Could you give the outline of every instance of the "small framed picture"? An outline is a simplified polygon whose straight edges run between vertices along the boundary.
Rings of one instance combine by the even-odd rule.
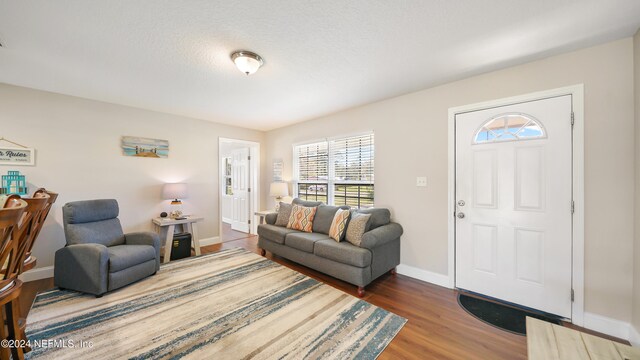
[[[35,165],[35,148],[24,148],[4,147],[0,147],[0,165],[23,166],[31,166]]]

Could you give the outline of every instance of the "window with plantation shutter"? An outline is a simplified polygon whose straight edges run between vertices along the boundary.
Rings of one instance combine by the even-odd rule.
[[[301,199],[319,201],[334,205],[347,205],[353,208],[365,208],[374,206],[374,133],[340,138],[334,138],[326,141],[294,146],[295,177],[297,194]]]
[[[328,186],[328,176],[329,160],[328,143],[324,141],[297,146],[294,150],[294,157],[296,157],[298,189],[298,197],[306,200],[321,201],[328,204],[328,196],[327,192]]]

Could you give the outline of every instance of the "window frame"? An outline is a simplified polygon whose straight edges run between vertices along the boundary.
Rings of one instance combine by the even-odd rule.
[[[335,189],[336,185],[360,185],[373,186],[372,208],[375,204],[375,135],[374,131],[362,132],[318,139],[295,143],[292,146],[293,174],[293,190],[295,197],[299,197],[299,184],[320,185],[326,185],[326,195],[327,199],[326,204],[335,206]],[[373,136],[373,154],[374,164],[373,168],[374,180],[370,181],[343,180],[335,181],[335,164],[332,160],[332,153],[331,142],[360,136]],[[300,180],[299,177],[298,147],[325,142],[326,142],[328,155],[327,160],[327,180]],[[360,200],[358,200],[358,208],[360,208]]]
[[[482,145],[518,141],[525,141],[545,139],[547,138],[547,131],[543,123],[535,117],[529,114],[517,112],[507,112],[492,117],[483,122],[476,130],[473,134],[472,141],[472,145]],[[493,139],[485,141],[477,141],[478,135],[492,122],[499,119],[513,117],[519,117],[529,120],[524,124],[515,133],[509,132],[516,138],[510,138],[500,139],[500,137],[496,137]],[[521,137],[517,135],[530,121],[539,127],[542,134],[539,136],[527,136]],[[492,130],[487,128],[488,132]]]

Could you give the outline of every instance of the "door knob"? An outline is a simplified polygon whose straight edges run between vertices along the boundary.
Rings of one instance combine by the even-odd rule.
[[[457,218],[461,219],[465,218],[465,214],[461,212],[458,212],[457,214]]]
[[[466,206],[464,205],[466,204],[464,200],[459,200],[457,203],[458,205],[462,207],[462,206]]]

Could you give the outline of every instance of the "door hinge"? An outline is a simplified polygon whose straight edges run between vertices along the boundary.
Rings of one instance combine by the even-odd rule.
[[[251,224],[251,220],[248,220],[248,224]]]
[[[248,192],[251,192],[251,188],[248,188]]]
[[[574,302],[575,300],[575,294],[574,289],[571,289],[571,301]]]
[[[571,124],[572,128],[574,127],[575,119],[575,117],[574,112],[571,112]]]
[[[575,203],[572,199],[571,204],[571,214],[574,214],[575,212]]]
[[[248,160],[250,161],[251,160],[251,156],[248,156]]]

